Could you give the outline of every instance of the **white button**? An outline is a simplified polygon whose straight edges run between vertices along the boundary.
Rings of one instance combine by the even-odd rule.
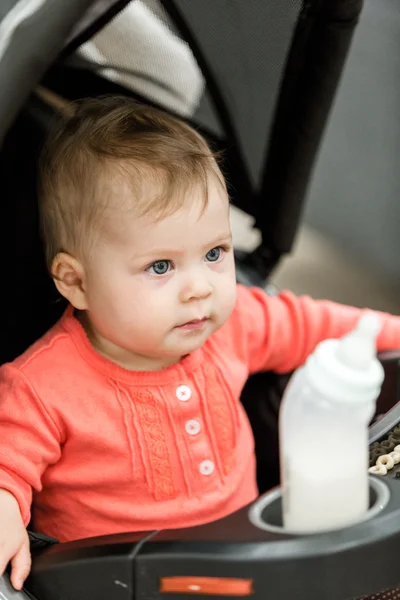
[[[186,422],[185,426],[186,432],[190,435],[195,435],[199,433],[201,428],[201,427],[200,423],[196,420],[190,420]]]
[[[207,476],[212,474],[215,468],[215,466],[213,462],[209,460],[205,460],[200,463],[200,473]]]
[[[192,394],[191,390],[188,386],[184,385],[182,385],[178,387],[176,391],[176,395],[179,400],[184,402],[189,400],[190,399]]]

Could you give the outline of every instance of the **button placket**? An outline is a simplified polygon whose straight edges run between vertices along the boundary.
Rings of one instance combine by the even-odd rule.
[[[176,388],[175,393],[176,397],[181,405],[181,414],[187,418],[181,422],[183,427],[188,444],[189,453],[187,457],[196,471],[203,477],[196,482],[192,482],[196,488],[199,484],[202,489],[206,481],[202,478],[207,478],[215,472],[216,467],[213,461],[204,457],[210,456],[211,448],[206,436],[205,426],[198,417],[200,409],[199,401],[189,385],[185,384],[181,384]],[[203,480],[203,484],[199,483]]]

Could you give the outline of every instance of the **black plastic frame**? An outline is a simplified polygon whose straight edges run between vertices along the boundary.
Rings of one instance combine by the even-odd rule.
[[[363,5],[363,0],[306,0],[288,58],[266,160],[261,195],[266,200],[257,204],[256,223],[273,253],[278,256],[291,251],[305,202],[307,190],[316,160],[318,151],[343,70],[353,36]]]

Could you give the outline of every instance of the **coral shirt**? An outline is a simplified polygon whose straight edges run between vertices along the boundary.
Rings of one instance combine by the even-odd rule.
[[[239,398],[248,375],[261,370],[290,371],[302,364],[319,341],[328,337],[339,337],[353,327],[360,314],[359,310],[305,297],[298,299],[288,293],[269,298],[261,289],[247,289],[239,286],[236,307],[228,322],[199,349],[179,363],[160,372],[131,372],[121,368],[94,351],[70,308],[48,333],[15,361],[0,368],[0,487],[11,491],[18,499],[25,524],[29,522],[33,493],[35,528],[62,541],[117,532],[186,527],[218,519],[250,503],[257,495],[252,432]],[[400,347],[400,318],[382,315],[383,328],[378,343],[380,350]]]

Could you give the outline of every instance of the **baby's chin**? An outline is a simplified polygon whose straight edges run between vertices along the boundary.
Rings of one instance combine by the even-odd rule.
[[[186,343],[182,344],[178,344],[173,348],[169,349],[165,355],[165,358],[176,356],[181,358],[190,354],[200,349],[205,343],[209,336],[205,336],[201,340],[193,338],[186,340]]]
[[[174,353],[178,352],[181,356],[186,355],[201,348],[207,341],[224,323],[218,324],[214,323],[210,323],[205,329],[204,331],[194,330],[187,330],[179,334],[180,339],[173,349]]]

